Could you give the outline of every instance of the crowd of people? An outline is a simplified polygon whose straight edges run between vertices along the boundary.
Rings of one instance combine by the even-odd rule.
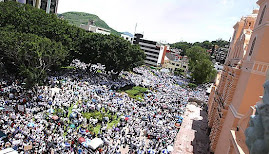
[[[159,70],[151,69],[147,67],[139,67],[130,72],[121,72],[119,80],[113,80],[103,73],[88,69],[88,73],[80,69],[60,75],[47,77],[46,85],[37,87],[30,90],[23,88],[25,84],[17,80],[1,80],[0,85],[0,130],[5,137],[0,138],[0,150],[12,148],[20,153],[98,153],[110,154],[114,153],[118,154],[122,153],[169,153],[173,150],[174,142],[183,119],[183,115],[189,98],[193,97],[202,101],[206,101],[207,97],[203,88],[194,89],[183,88],[176,83],[184,81],[167,73],[161,73]],[[127,86],[140,86],[149,89],[144,93],[144,97],[138,100],[130,97],[125,93],[116,90]],[[99,112],[103,115],[101,119],[94,117],[86,117],[84,113],[92,113]],[[92,130],[99,125],[98,132]],[[118,122],[111,126],[112,121]],[[104,116],[108,113],[113,116]]]

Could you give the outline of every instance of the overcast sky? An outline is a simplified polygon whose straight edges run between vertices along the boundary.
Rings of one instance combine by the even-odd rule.
[[[137,24],[137,32],[144,33],[144,38],[145,38],[157,41],[163,41],[168,43],[172,43],[180,41],[185,41],[192,42],[208,40],[212,41],[221,38],[227,40],[232,36],[233,30],[233,26],[241,17],[252,13],[253,8],[259,8],[256,4],[256,0],[59,0],[58,13],[62,13],[70,11],[86,12],[97,15],[103,20],[112,28],[120,32],[124,32],[127,31],[134,34],[136,22]]]

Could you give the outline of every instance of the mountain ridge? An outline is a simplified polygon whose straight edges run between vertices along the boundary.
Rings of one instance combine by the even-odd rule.
[[[88,24],[89,19],[90,20],[94,20],[95,21],[95,25],[99,27],[107,29],[111,31],[111,35],[112,34],[120,36],[121,34],[121,32],[119,32],[109,26],[108,25],[108,24],[97,16],[98,15],[82,12],[78,12],[70,11],[72,12],[67,12],[59,14],[57,15],[60,17],[62,17],[71,24],[76,26],[80,27],[81,24]]]

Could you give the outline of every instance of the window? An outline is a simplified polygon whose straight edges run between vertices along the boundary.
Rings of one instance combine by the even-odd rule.
[[[262,11],[259,22],[259,25],[262,23],[263,17],[265,13],[266,7],[266,5],[265,5]]]
[[[256,40],[256,36],[252,42],[251,48],[250,49],[249,56],[251,56],[255,45]]]

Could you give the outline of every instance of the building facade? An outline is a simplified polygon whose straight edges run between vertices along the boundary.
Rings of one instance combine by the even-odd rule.
[[[223,48],[219,48],[215,53],[215,58],[216,62],[218,62],[222,64],[224,64],[229,50],[229,48],[227,47]]]
[[[162,67],[169,69],[172,73],[173,72],[178,69],[182,69],[186,74],[188,71],[188,57],[186,56],[181,56],[180,54],[172,52],[169,49],[166,53],[164,63]]]
[[[210,128],[210,151],[218,154],[227,153],[231,154],[242,153],[249,153],[245,141],[245,137],[244,133],[248,125],[249,118],[254,109],[250,107],[260,100],[260,96],[263,94],[263,90],[262,86],[266,78],[266,75],[269,69],[269,54],[268,50],[269,46],[268,42],[269,40],[269,12],[267,8],[269,4],[269,0],[260,0],[256,3],[260,6],[260,10],[254,10],[252,14],[241,19],[234,27],[234,34],[233,39],[230,44],[229,52],[225,62],[224,69],[221,75],[221,78],[218,86],[213,87],[210,95],[208,104],[209,110],[208,117],[209,121],[208,124]]]
[[[155,66],[159,66],[164,63],[164,60],[167,48],[168,48],[168,46],[162,45],[157,43],[157,42],[149,40],[143,39],[143,34],[135,34],[133,44],[135,44],[139,45],[141,49],[145,52],[146,56],[146,59],[144,61],[146,65]]]
[[[82,24],[79,26],[83,29],[84,29],[89,32],[98,33],[106,35],[110,35],[111,33],[111,31],[107,29],[95,26],[94,23],[94,21],[93,20],[89,20],[87,25]]]
[[[57,14],[57,12],[58,4],[59,0],[0,0],[0,2],[3,1],[1,2],[12,1],[16,1],[20,3],[27,4],[31,5],[35,7],[43,10],[47,12],[45,13],[53,13]]]

